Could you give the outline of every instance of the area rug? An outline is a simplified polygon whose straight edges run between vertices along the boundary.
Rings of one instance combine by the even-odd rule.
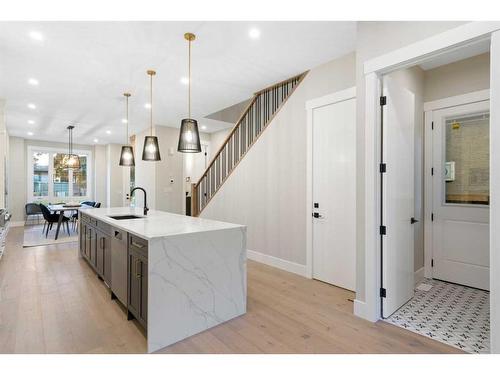
[[[70,226],[70,235],[69,237],[66,231],[66,228],[61,226],[58,239],[55,241],[56,225],[54,223],[52,230],[49,231],[47,238],[45,237],[45,233],[43,233],[43,225],[30,225],[24,227],[24,232],[23,247],[28,247],[50,245],[73,242],[78,242],[78,233],[72,230],[71,225]]]

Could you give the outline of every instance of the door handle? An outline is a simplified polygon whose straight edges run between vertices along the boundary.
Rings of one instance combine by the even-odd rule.
[[[144,245],[138,243],[132,240],[131,239],[131,244],[136,247],[140,249],[144,248]]]
[[[140,278],[142,275],[140,274],[142,273],[138,271],[138,266],[140,266],[140,260],[138,259],[136,259],[135,264],[135,268],[136,278]]]
[[[418,220],[413,217],[412,217],[410,221],[411,224],[415,224],[416,223],[420,221]]]

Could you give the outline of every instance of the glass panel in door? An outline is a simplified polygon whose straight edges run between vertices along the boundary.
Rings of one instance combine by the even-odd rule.
[[[448,117],[445,121],[445,163],[444,167],[445,175],[445,204],[452,204],[489,205],[489,111],[460,117]]]

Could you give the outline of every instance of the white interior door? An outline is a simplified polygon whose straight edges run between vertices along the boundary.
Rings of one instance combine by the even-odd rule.
[[[415,112],[415,95],[396,80],[387,75],[383,80],[383,94],[386,98],[386,103],[383,107],[383,146],[383,160],[386,164],[386,173],[382,174],[383,193],[382,202],[382,222],[386,229],[386,235],[382,235],[382,286],[387,294],[382,300],[382,314],[384,318],[391,315],[414,295],[414,231],[412,221],[414,214],[414,146]]]
[[[432,240],[433,256],[433,277],[439,279],[482,289],[489,290],[489,101],[474,103],[433,111],[432,115],[434,125],[433,136],[433,210]]]
[[[356,98],[351,99],[333,103],[312,109],[313,172],[312,184],[314,213],[312,230],[313,238],[313,252],[312,256],[313,278],[350,290],[355,290],[356,212],[356,138]]]

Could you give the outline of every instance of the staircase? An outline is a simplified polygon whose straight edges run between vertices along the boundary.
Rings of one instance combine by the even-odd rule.
[[[306,75],[307,71],[298,75],[264,89],[255,93],[252,100],[242,114],[213,158],[198,182],[192,185],[191,212],[192,216],[198,216],[207,205],[240,162],[244,156],[263,132]]]

